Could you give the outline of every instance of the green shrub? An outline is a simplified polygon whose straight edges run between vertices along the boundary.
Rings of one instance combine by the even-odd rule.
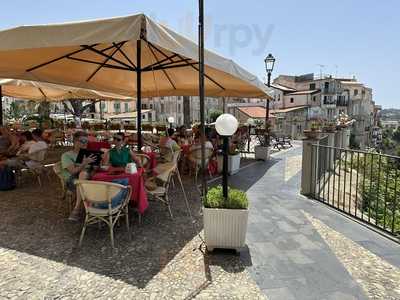
[[[240,190],[236,189],[228,188],[228,200],[226,201],[223,196],[223,191],[222,186],[218,186],[210,189],[207,194],[204,205],[207,208],[215,208],[238,209],[248,209],[248,199],[246,193]]]

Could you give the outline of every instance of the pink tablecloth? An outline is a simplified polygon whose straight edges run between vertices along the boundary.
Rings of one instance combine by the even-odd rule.
[[[142,178],[143,169],[139,169],[137,173],[133,174],[129,174],[125,173],[117,175],[112,175],[105,172],[99,172],[95,174],[92,178],[92,180],[110,182],[115,179],[128,178],[129,184],[132,188],[131,203],[136,207],[140,214],[144,213],[148,206],[148,202],[147,195],[145,190],[143,176]]]
[[[89,150],[95,151],[99,151],[104,148],[105,149],[110,149],[111,145],[107,142],[101,142],[95,141],[97,142],[90,142],[89,140],[87,148]]]

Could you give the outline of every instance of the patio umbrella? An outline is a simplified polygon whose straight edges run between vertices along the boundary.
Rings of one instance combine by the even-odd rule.
[[[115,99],[126,100],[133,99],[130,97],[104,92],[60,85],[34,81],[11,79],[0,79],[0,85],[2,88],[2,95],[22,99],[37,101],[59,101],[71,99]]]
[[[0,76],[4,78],[13,78],[53,83],[100,91],[104,91],[137,98],[137,110],[140,114],[142,97],[198,95],[198,48],[197,44],[142,14],[89,21],[48,25],[26,26],[0,31]],[[265,86],[253,75],[232,61],[209,51],[205,51],[205,95],[217,97],[222,96],[267,98]],[[138,122],[138,134],[140,135],[140,121],[139,117]]]

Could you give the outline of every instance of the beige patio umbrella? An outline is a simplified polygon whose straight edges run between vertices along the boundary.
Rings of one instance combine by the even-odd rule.
[[[0,32],[0,77],[39,81],[107,92],[136,97],[137,113],[141,116],[141,98],[156,96],[182,96],[199,95],[199,91],[205,91],[199,96],[222,97],[239,97],[268,98],[266,86],[253,75],[232,61],[209,51],[203,51],[203,43],[199,46],[188,39],[142,14],[130,16],[60,24],[18,27]],[[141,117],[137,119],[138,135],[138,148],[141,149]],[[203,64],[199,65],[199,52],[202,59],[204,53],[204,73],[202,68]],[[203,79],[203,73],[205,78],[204,87],[199,85],[199,78]]]
[[[133,98],[131,97],[104,92],[60,85],[34,81],[11,79],[0,79],[0,84],[2,91],[2,95],[22,99],[37,101],[61,101],[71,99],[110,99],[129,100]]]

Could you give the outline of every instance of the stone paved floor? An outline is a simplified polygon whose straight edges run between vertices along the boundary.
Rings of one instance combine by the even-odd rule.
[[[108,232],[105,228],[92,227],[86,232],[82,248],[76,248],[82,224],[67,222],[65,208],[58,197],[61,193],[58,182],[52,178],[41,188],[33,181],[26,177],[22,186],[12,191],[0,192],[0,299],[162,299],[266,299],[249,274],[239,256],[223,253],[210,255],[206,253],[202,238],[202,220],[199,197],[193,179],[187,179],[185,183],[195,223],[187,216],[181,192],[177,188],[171,191],[174,201],[172,207],[175,217],[172,221],[165,207],[160,203],[152,201],[140,225],[135,214],[131,215],[132,240],[129,240],[123,221],[115,231],[116,248],[115,253],[111,251]]]
[[[251,275],[269,299],[400,299],[400,292],[396,287],[400,281],[399,269],[400,265],[400,245],[395,243],[364,227],[322,204],[299,195],[301,160],[301,144],[297,143],[295,148],[275,154],[272,160],[266,163],[261,162],[254,164],[243,170],[238,175],[230,177],[230,184],[246,190],[250,200],[250,211],[247,241],[249,252],[242,253],[242,258],[245,262]]]

